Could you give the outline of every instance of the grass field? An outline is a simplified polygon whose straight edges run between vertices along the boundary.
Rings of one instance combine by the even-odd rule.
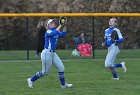
[[[23,50],[18,50],[14,51],[0,51],[0,60],[27,60],[27,51]],[[121,55],[120,53],[118,57],[121,58],[140,58],[140,49],[127,49],[125,50],[121,50]],[[82,58],[87,59],[91,59],[94,57],[77,57],[71,56],[71,54],[72,50],[57,50],[57,54],[63,59],[84,59]],[[95,58],[98,59],[104,59],[106,55],[107,51],[108,50],[95,50]],[[30,50],[29,53],[29,59],[32,60],[40,60],[40,57],[35,57],[35,52],[34,50]]]
[[[64,59],[63,62],[65,66],[65,76],[67,81],[74,84],[75,85],[71,88],[67,89],[61,89],[60,86],[58,78],[57,72],[54,66],[52,68],[50,74],[36,81],[32,90],[27,87],[27,83],[26,79],[34,74],[38,71],[41,70],[41,64],[40,60],[17,60],[13,60],[13,56],[9,56],[7,57],[11,60],[5,61],[8,59],[2,58],[1,57],[0,66],[0,95],[140,95],[140,81],[139,83],[140,75],[140,50],[123,50],[116,61],[119,62],[123,60],[126,61],[126,65],[128,69],[128,73],[124,74],[122,69],[121,68],[117,69],[118,75],[120,78],[119,82],[111,79],[111,75],[108,71],[104,69],[104,59],[106,54],[106,50],[97,50],[96,53],[96,59],[81,59],[71,59],[73,58],[68,59]],[[15,54],[15,58],[17,55],[17,58],[21,56],[20,53],[24,51],[16,51]],[[59,51],[59,55],[63,57],[65,53],[63,51]],[[0,56],[5,55],[7,54],[3,51],[0,54]]]

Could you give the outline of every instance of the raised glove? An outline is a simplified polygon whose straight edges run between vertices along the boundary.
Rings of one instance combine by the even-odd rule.
[[[65,25],[67,21],[67,18],[65,17],[60,17],[59,22],[60,25]]]

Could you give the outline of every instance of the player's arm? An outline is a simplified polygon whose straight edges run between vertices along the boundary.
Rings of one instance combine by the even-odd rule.
[[[50,37],[53,36],[57,35],[58,33],[59,32],[55,29],[56,30],[47,30],[46,36]]]
[[[103,41],[101,45],[103,46],[101,47],[105,47],[106,40],[104,39],[106,39],[105,34],[103,39],[104,43]]]
[[[47,30],[47,36],[53,36],[58,34],[60,36],[62,33],[61,34],[60,30],[62,27],[62,25],[60,25],[54,30]]]
[[[113,41],[117,44],[118,44],[124,41],[124,40],[121,33],[119,29],[116,28],[115,31],[115,35],[118,35],[116,36],[117,38]]]
[[[116,31],[117,30],[113,30],[112,35],[111,33],[111,38],[112,42],[114,42],[115,44],[115,40],[119,39],[118,38],[118,35]]]
[[[66,36],[67,32],[65,31],[67,31],[67,27],[65,26],[63,26],[63,31],[59,31],[58,34],[61,38],[62,37]]]
[[[61,31],[60,30],[62,27],[61,23],[56,29],[57,31]]]
[[[101,46],[102,44],[102,47],[106,47],[107,45],[106,38],[103,39],[106,41],[102,42]]]

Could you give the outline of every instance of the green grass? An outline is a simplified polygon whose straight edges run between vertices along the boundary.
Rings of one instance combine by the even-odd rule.
[[[0,51],[0,60],[26,60],[27,58],[27,51],[23,50],[17,50],[15,51]],[[131,50],[127,49],[129,50],[121,50],[121,53],[119,54],[119,58],[140,58],[140,49],[129,49]],[[63,59],[84,59],[82,58],[87,59],[91,59],[94,57],[79,57],[71,56],[71,54],[72,50],[57,50],[57,54]],[[106,55],[107,51],[108,50],[95,50],[95,58],[98,59],[104,59]],[[40,60],[40,57],[35,57],[35,52],[34,50],[30,50],[29,53],[29,59],[32,60]]]
[[[65,89],[61,89],[60,86],[59,82],[56,68],[53,66],[50,72],[50,74],[45,76],[34,83],[34,87],[35,88],[31,89],[28,88],[26,79],[31,76],[35,74],[37,71],[41,70],[41,64],[40,60],[33,60],[25,61],[27,60],[7,61],[0,61],[0,95],[139,95],[140,91],[140,83],[139,81],[140,77],[139,73],[140,61],[140,55],[139,50],[123,50],[119,56],[118,60],[117,58],[117,63],[123,60],[126,61],[126,65],[128,69],[128,73],[124,74],[122,69],[120,68],[117,69],[118,75],[121,79],[118,81],[113,80],[112,81],[110,72],[109,72],[105,69],[104,68],[104,59],[106,54],[106,50],[97,50],[96,53],[98,54],[95,56],[99,58],[95,59],[71,59],[63,60],[63,62],[65,66],[65,76],[67,81],[74,84],[73,88]]]

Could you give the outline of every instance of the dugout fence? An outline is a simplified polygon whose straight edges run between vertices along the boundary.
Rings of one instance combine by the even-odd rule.
[[[0,39],[1,43],[0,60],[30,60],[37,60],[41,58],[39,57],[35,57],[36,43],[36,34],[37,34],[36,30],[36,26],[39,20],[45,20],[49,18],[58,18],[62,16],[66,16],[68,19],[68,34],[69,36],[65,38],[61,38],[58,45],[58,50],[57,52],[61,58],[66,59],[88,58],[104,58],[104,52],[107,52],[103,50],[98,50],[100,49],[104,49],[99,46],[103,38],[103,33],[104,29],[108,27],[108,21],[110,17],[116,17],[119,21],[119,27],[120,25],[122,31],[124,31],[123,34],[127,34],[127,30],[130,34],[126,36],[126,39],[129,40],[129,37],[138,36],[140,35],[138,31],[140,29],[136,29],[133,33],[129,32],[129,31],[133,31],[133,28],[138,28],[138,22],[140,14],[138,13],[10,13],[3,13],[5,14],[0,14],[1,23],[3,23],[0,25],[1,29],[0,34],[1,38]],[[90,57],[72,56],[71,55],[72,50],[75,48],[73,44],[73,37],[78,35],[82,32],[86,33],[89,32],[90,34],[90,41],[93,47],[92,53],[94,55]],[[135,38],[137,39],[134,39],[135,44],[135,48],[139,48],[139,37]],[[130,48],[130,49],[134,48],[129,46],[131,42],[130,40],[130,43],[126,43],[123,47],[125,49]],[[132,24],[136,26],[131,29],[127,28],[132,26],[129,25],[130,21],[134,23]],[[99,55],[95,56],[97,52]],[[98,49],[96,52],[93,50]],[[125,27],[124,29],[121,27]],[[8,24],[11,23],[13,24]]]

